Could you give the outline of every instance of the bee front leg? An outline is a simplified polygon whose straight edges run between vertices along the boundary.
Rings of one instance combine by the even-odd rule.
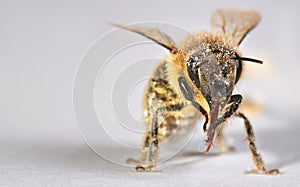
[[[242,96],[237,94],[238,95],[232,95],[230,98],[229,103],[228,101],[229,106],[227,107],[226,108],[224,114],[219,118],[218,119],[215,123],[210,126],[207,132],[207,139],[206,141],[208,145],[206,151],[206,153],[208,153],[210,149],[213,144],[213,140],[215,135],[216,129],[220,125],[222,124],[237,111],[240,105],[242,100]]]
[[[253,170],[250,172],[256,174],[260,173],[267,174],[271,174],[276,175],[280,173],[278,169],[274,169],[268,170],[266,167],[262,157],[257,148],[255,140],[254,132],[251,124],[250,123],[250,122],[244,114],[239,112],[234,116],[242,118],[244,121],[244,123],[247,135],[247,139],[249,142],[249,148],[253,158],[255,164],[257,168],[257,170]]]
[[[227,109],[223,116],[218,120],[212,128],[214,128],[213,129],[217,127],[217,125],[220,125],[218,133],[216,138],[216,142],[218,146],[218,149],[223,152],[233,151],[234,149],[234,147],[232,146],[228,146],[226,141],[224,137],[224,133],[223,133],[226,119],[230,117],[236,112],[240,105],[242,101],[242,96],[240,95],[232,95],[229,101],[230,105]]]
[[[275,174],[279,174],[279,170],[277,169],[268,170],[266,167],[261,155],[260,154],[256,146],[254,132],[252,127],[249,121],[244,114],[240,113],[235,114],[236,117],[241,117],[244,121],[245,126],[247,134],[247,138],[249,142],[249,148],[253,158],[254,162],[257,167],[257,170],[252,170],[251,173]],[[231,106],[227,107],[226,111],[222,117],[217,120],[217,122],[210,128],[214,129],[218,127],[221,124],[228,118],[234,114],[236,112],[240,105],[242,100],[242,96],[240,95],[233,95],[230,99]],[[213,137],[209,137],[207,138],[211,138]]]
[[[223,123],[236,112],[240,105],[242,101],[242,96],[238,94],[236,95],[232,95],[228,103],[230,104],[226,109],[224,114],[210,127],[210,130],[214,130],[215,129],[220,125]]]
[[[178,80],[179,85],[182,93],[186,100],[190,101],[194,107],[198,109],[203,116],[205,117],[205,121],[203,125],[203,131],[206,132],[207,130],[208,118],[208,114],[202,106],[194,100],[193,94],[192,90],[188,84],[185,78],[181,77],[179,77]]]

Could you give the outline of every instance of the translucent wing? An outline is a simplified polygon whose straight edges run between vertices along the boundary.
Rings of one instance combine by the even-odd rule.
[[[259,13],[253,10],[249,10],[229,9],[222,9],[218,10],[212,15],[211,22],[212,27],[216,28],[220,31],[232,38],[233,41],[238,45],[240,44],[249,31],[251,31],[258,23],[260,19],[260,17]]]
[[[148,38],[162,46],[166,48],[172,53],[176,53],[178,50],[178,48],[176,44],[171,37],[157,29],[152,28],[142,27],[131,25],[122,25],[111,23],[114,26],[130,31],[137,33]]]

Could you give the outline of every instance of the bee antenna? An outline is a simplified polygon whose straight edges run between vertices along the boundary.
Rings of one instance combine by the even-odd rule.
[[[263,64],[263,61],[251,58],[243,57],[233,57],[232,59],[236,60],[247,61],[256,63]]]

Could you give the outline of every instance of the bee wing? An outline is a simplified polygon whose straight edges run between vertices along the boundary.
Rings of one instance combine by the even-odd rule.
[[[131,25],[122,25],[111,23],[111,25],[124,29],[130,31],[137,33],[153,41],[169,50],[172,53],[176,53],[178,50],[178,48],[176,44],[171,37],[157,29],[152,28],[142,27]]]
[[[259,13],[253,10],[248,10],[228,9],[222,9],[218,10],[212,15],[211,22],[212,27],[216,28],[228,36],[231,37],[234,42],[238,45],[240,44],[249,31],[251,31],[258,23],[260,19],[260,17]]]

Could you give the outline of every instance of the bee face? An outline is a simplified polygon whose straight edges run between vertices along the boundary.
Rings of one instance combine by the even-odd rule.
[[[241,70],[240,63],[239,61],[234,59],[237,56],[237,52],[236,52],[230,48],[222,47],[214,45],[207,45],[195,52],[190,55],[187,62],[187,69],[188,75],[196,87],[196,88],[200,90],[202,94],[211,108],[216,107],[213,105],[217,104],[221,110],[225,106],[233,91],[235,85],[239,78]]]

